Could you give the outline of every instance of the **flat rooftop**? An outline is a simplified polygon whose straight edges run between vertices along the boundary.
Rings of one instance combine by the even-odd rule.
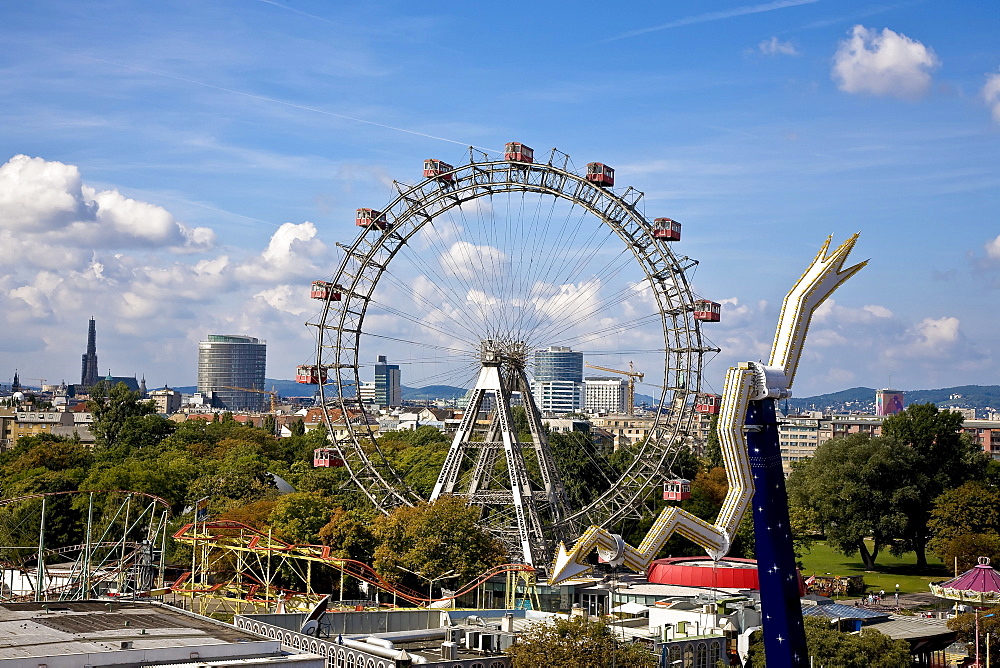
[[[0,666],[33,657],[68,657],[102,654],[102,661],[83,661],[103,665],[113,665],[130,661],[104,661],[103,657],[113,652],[122,658],[163,661],[174,656],[185,659],[260,656],[278,653],[277,643],[226,624],[159,603],[147,602],[69,601],[41,603],[0,603]],[[73,665],[60,660],[59,665]]]

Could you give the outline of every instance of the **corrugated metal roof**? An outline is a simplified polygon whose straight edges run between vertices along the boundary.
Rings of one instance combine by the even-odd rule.
[[[890,619],[889,613],[868,610],[864,608],[844,605],[836,603],[826,603],[818,605],[802,604],[802,612],[803,616],[811,616],[824,617],[830,619],[854,619],[861,620]]]

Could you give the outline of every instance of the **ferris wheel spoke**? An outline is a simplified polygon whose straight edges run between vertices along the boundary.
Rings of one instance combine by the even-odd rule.
[[[402,255],[417,272],[430,275],[431,280],[426,282],[443,301],[439,304],[434,303],[420,293],[415,285],[404,285],[402,279],[394,278],[394,282],[403,294],[407,294],[424,305],[432,313],[438,313],[445,319],[460,327],[470,335],[474,337],[475,333],[466,323],[464,319],[457,319],[450,315],[443,307],[449,304],[453,304],[452,309],[456,310],[468,304],[468,291],[465,296],[459,294],[452,283],[446,280],[432,267],[417,259],[415,255],[407,253]],[[485,318],[485,313],[477,309],[480,316]],[[456,335],[459,339],[464,337]]]
[[[482,304],[482,299],[475,299],[476,295],[489,295],[482,283],[474,284],[473,279],[483,280],[483,267],[477,266],[471,254],[470,242],[463,238],[458,226],[449,214],[445,214],[423,227],[422,231],[430,227],[431,231],[426,237],[436,252],[441,271],[437,270],[415,253],[409,251],[406,255],[409,259],[424,268],[433,278],[434,287],[444,294],[451,295],[457,308],[472,306],[478,315],[485,322],[491,317]],[[449,236],[457,240],[448,245],[441,230],[434,224],[440,219],[450,224]],[[464,265],[459,264],[460,260]]]
[[[460,355],[474,356],[474,351],[468,349],[464,349],[438,345],[425,342],[411,340],[368,332],[364,332],[363,336],[393,341],[433,350],[445,351]]]
[[[611,308],[624,302],[626,298],[632,294],[631,285],[589,305],[582,304],[579,299],[567,299],[551,314],[542,332],[546,337],[561,333],[581,324],[596,315],[608,312]],[[611,271],[604,273],[600,279],[595,279],[594,288],[598,289],[612,279],[616,278],[621,271],[622,265]]]
[[[414,316],[395,308],[391,307],[386,304],[381,304],[373,300],[372,303],[377,305],[384,311],[403,319],[418,325],[422,328],[433,331],[459,341],[461,337],[451,330],[447,330],[443,328],[430,323],[427,319]],[[450,320],[449,322],[460,324],[460,321]]]
[[[587,450],[583,462],[600,482],[581,507],[566,507],[557,465],[549,463],[553,455],[537,445],[504,454],[496,421],[491,427],[482,400],[486,391],[494,402],[506,391],[531,392],[528,364],[533,349],[566,344],[619,368],[611,357],[635,356],[653,386],[664,388],[659,406],[690,406],[690,393],[700,390],[703,359],[708,352],[690,308],[693,298],[683,273],[696,265],[677,261],[669,244],[653,239],[654,229],[637,207],[639,198],[610,188],[610,183],[574,173],[568,157],[536,163],[516,152],[505,161],[473,161],[456,168],[431,159],[424,164],[425,179],[415,186],[398,187],[398,196],[385,209],[387,226],[362,230],[337,273],[345,285],[345,303],[325,307],[317,345],[318,357],[330,350],[339,368],[349,368],[354,376],[336,384],[347,394],[374,353],[388,353],[405,371],[408,384],[440,384],[477,389],[470,396],[471,424],[448,472],[442,471],[438,485],[468,492],[470,502],[484,507],[485,522],[515,551],[522,549],[531,559],[546,554],[541,526],[565,534],[578,522],[612,523],[633,512],[676,449],[670,437],[688,429],[686,412],[655,413],[654,425],[664,441],[642,443],[622,474],[611,467],[603,453]],[[366,427],[351,433],[351,477],[382,510],[415,497],[381,459],[364,453],[373,435]],[[497,358],[483,353],[500,353],[501,369],[489,370]],[[513,512],[515,495],[526,513]]]

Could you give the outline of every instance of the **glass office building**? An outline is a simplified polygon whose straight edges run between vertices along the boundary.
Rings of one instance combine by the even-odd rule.
[[[266,342],[249,336],[227,335],[208,335],[207,339],[199,343],[198,374],[198,393],[213,393],[213,406],[229,410],[263,411],[269,400],[268,395],[247,390],[265,390]]]
[[[570,347],[552,346],[545,350],[535,351],[532,387],[534,398],[539,410],[544,416],[551,417],[582,410],[584,406],[583,361],[583,353],[573,351]]]

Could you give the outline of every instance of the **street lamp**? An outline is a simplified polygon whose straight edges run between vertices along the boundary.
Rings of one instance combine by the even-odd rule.
[[[433,583],[439,580],[458,577],[458,575],[454,573],[454,568],[445,573],[433,578],[429,577],[422,572],[418,571],[413,571],[401,566],[396,566],[396,568],[410,573],[428,582],[428,608],[433,600],[432,589],[433,591]]]

